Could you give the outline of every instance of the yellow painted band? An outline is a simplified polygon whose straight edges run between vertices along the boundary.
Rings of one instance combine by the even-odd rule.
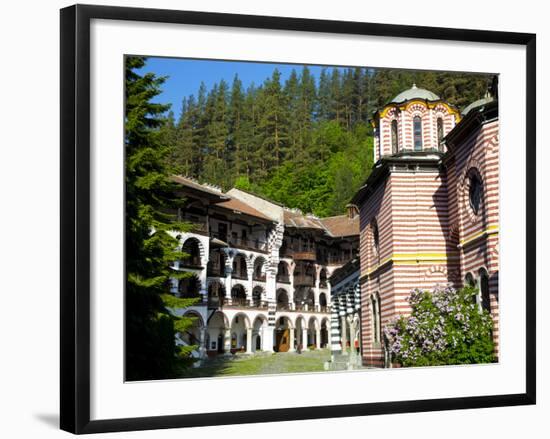
[[[459,246],[462,247],[484,236],[487,236],[499,233],[499,226],[500,225],[496,224],[495,225],[491,225],[486,228],[485,230],[478,232],[475,233],[461,240]]]
[[[395,265],[416,265],[428,262],[439,262],[446,261],[449,259],[453,259],[453,257],[448,257],[446,253],[402,253],[398,254],[394,254],[387,258],[382,261],[377,265],[368,269],[367,275],[369,275],[381,268],[383,266],[392,261]]]

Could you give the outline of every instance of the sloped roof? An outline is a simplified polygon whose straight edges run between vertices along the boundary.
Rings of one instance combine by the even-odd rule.
[[[359,235],[359,216],[357,215],[353,218],[351,218],[347,215],[340,215],[320,219],[324,226],[332,236],[337,237],[344,237],[348,236]]]
[[[289,227],[302,228],[323,230],[324,232],[325,228],[320,219],[314,216],[310,215],[306,215],[302,214],[299,210],[295,209],[284,209],[284,225]]]
[[[212,185],[204,184],[199,183],[197,180],[186,177],[179,175],[171,175],[171,180],[179,184],[188,188],[214,195],[220,196],[226,198],[228,197],[222,192],[221,188]]]
[[[462,110],[462,114],[465,116],[472,110],[476,108],[480,108],[494,101],[494,98],[490,96],[487,96],[483,98],[473,102],[467,106]]]
[[[431,101],[435,101],[440,99],[440,97],[434,93],[428,90],[421,88],[417,88],[415,83],[411,88],[404,91],[400,93],[391,100],[392,103],[399,103],[407,101],[413,99],[426,99]]]
[[[267,221],[272,222],[271,218],[268,217],[248,204],[241,201],[235,198],[230,198],[229,200],[216,204],[216,206],[222,208],[230,210],[234,212],[244,214]]]

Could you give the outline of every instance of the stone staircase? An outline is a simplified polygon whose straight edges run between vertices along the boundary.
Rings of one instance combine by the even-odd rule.
[[[348,354],[331,354],[331,360],[325,363],[325,369],[331,371],[354,370],[360,369],[364,368],[361,363],[361,359],[359,355],[354,355]]]

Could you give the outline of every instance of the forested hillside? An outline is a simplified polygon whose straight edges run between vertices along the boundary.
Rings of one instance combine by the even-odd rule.
[[[299,71],[294,70],[284,83],[277,69],[260,85],[244,88],[240,79],[236,75],[231,85],[222,80],[209,90],[203,84],[195,95],[183,98],[182,112],[177,121],[171,112],[162,131],[164,142],[173,148],[169,163],[175,173],[194,177],[201,181],[219,185],[226,190],[234,186],[252,191],[289,206],[321,216],[341,214],[349,200],[368,175],[372,166],[373,154],[372,130],[368,122],[374,111],[402,91],[411,87],[413,83],[434,92],[444,99],[460,108],[483,96],[492,76],[481,74],[460,74],[395,70],[379,70],[360,68],[324,68],[317,79],[306,66]]]

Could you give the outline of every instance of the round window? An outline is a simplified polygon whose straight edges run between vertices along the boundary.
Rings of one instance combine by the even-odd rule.
[[[482,182],[477,174],[471,174],[469,184],[469,198],[470,206],[474,214],[478,216],[480,209],[481,205],[482,191],[483,190],[482,186]]]

